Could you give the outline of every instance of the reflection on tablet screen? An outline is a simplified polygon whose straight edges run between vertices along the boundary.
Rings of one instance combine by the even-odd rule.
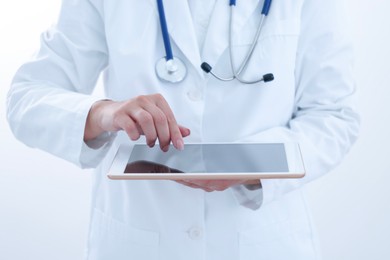
[[[182,152],[171,147],[169,151],[165,153],[161,151],[158,146],[151,148],[145,145],[135,145],[132,151],[126,168],[124,173],[223,173],[240,173],[246,172],[250,173],[265,172],[285,172],[289,171],[284,144],[187,144]]]
[[[149,161],[141,160],[139,161],[129,162],[126,167],[124,173],[183,173],[183,172],[173,168],[171,168],[165,165]]]

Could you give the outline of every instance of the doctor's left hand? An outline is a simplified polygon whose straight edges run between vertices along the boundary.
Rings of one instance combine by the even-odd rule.
[[[249,190],[253,189],[249,187],[261,187],[261,183],[260,180],[179,180],[181,181],[177,181],[177,182],[189,187],[197,189],[201,189],[207,192],[222,191],[223,191],[231,187],[239,185],[243,185],[247,187]]]

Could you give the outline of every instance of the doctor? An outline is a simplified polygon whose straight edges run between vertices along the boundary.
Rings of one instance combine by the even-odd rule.
[[[186,74],[178,83],[165,82],[156,72],[156,62],[166,55],[157,3],[153,0],[134,1],[130,0],[64,0],[57,25],[41,35],[41,50],[34,59],[23,65],[16,74],[8,98],[8,119],[15,136],[28,145],[42,149],[85,168],[96,167],[86,259],[140,259],[189,260],[320,259],[319,250],[302,186],[306,183],[323,175],[338,164],[356,139],[358,131],[358,117],[353,108],[354,84],[352,76],[352,51],[345,22],[345,9],[340,0],[274,0],[247,65],[239,76],[246,81],[253,81],[271,72],[276,79],[266,83],[246,84],[236,79],[225,82],[205,73],[199,66],[206,60],[213,68],[213,73],[224,78],[232,77],[231,59],[236,62],[233,69],[237,74],[241,62],[250,50],[260,23],[263,0],[238,1],[232,8],[227,0],[165,0],[165,13],[173,54],[184,63]],[[117,133],[123,129],[131,140],[159,146],[165,151],[170,142],[178,149],[185,149],[184,142],[300,142],[308,176],[299,180],[270,180],[227,182],[222,180],[214,182],[126,181],[109,181],[101,166]],[[91,95],[101,71],[104,75],[105,97]],[[234,7],[233,18],[229,13]]]

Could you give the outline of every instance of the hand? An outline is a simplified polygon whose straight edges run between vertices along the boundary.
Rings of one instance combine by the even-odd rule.
[[[219,191],[223,191],[233,186],[240,185],[259,185],[261,184],[260,180],[179,180],[181,181],[177,181],[177,182],[189,187],[199,189],[201,189],[207,192]]]
[[[152,148],[158,138],[160,147],[164,151],[168,151],[171,141],[176,149],[183,150],[184,146],[183,137],[190,135],[190,130],[177,124],[176,120],[168,104],[161,94],[155,94],[153,95],[139,96],[133,99],[121,102],[109,101],[104,100],[96,102],[92,107],[87,118],[84,136],[84,141],[92,140],[104,132],[108,131],[112,132],[115,131],[124,130],[133,141],[138,140],[141,135],[145,135],[147,144]]]

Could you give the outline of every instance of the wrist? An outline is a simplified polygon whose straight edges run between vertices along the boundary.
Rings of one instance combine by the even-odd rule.
[[[84,137],[84,141],[88,141],[94,139],[106,131],[102,128],[101,124],[101,120],[104,108],[108,105],[112,103],[113,103],[113,101],[107,100],[101,100],[96,102],[92,105],[87,117],[85,126]]]

